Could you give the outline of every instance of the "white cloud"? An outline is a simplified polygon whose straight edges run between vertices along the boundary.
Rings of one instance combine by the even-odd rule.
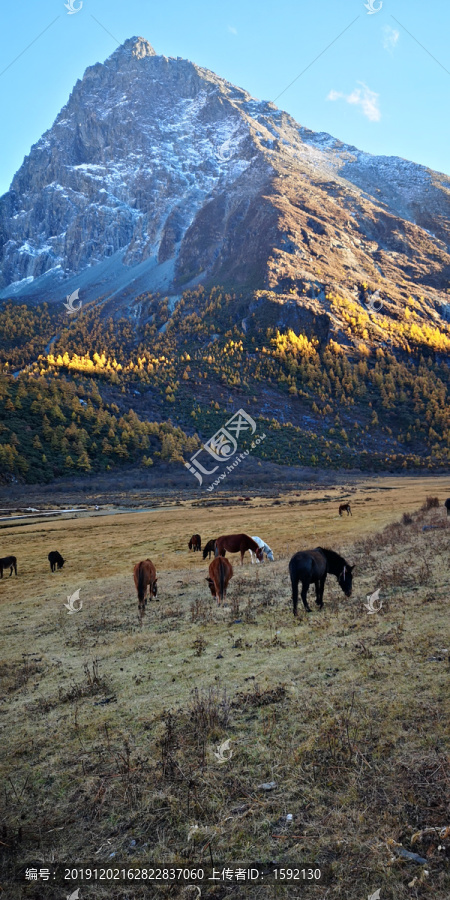
[[[395,29],[388,25],[383,27],[384,36],[383,37],[383,46],[388,52],[392,53],[399,39],[400,33]]]
[[[371,121],[379,121],[381,118],[381,113],[378,106],[379,94],[369,89],[367,85],[362,82],[357,83],[362,86],[354,89],[349,95],[333,90],[330,91],[326,99],[331,101],[335,101],[339,99],[344,99],[347,103],[361,107],[363,114]]]
[[[237,29],[234,27],[229,25],[228,27],[228,31],[233,34],[236,35],[238,34]]]

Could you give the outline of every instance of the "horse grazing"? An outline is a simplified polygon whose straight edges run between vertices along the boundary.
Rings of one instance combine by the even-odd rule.
[[[208,582],[212,596],[216,598],[218,606],[226,600],[227,587],[230,580],[233,575],[233,568],[229,560],[221,556],[214,558],[209,567],[209,575],[206,579]]]
[[[352,573],[354,566],[349,565],[344,558],[334,551],[324,548],[318,547],[313,550],[297,552],[290,560],[289,567],[292,589],[293,613],[297,616],[298,594],[298,582],[302,582],[301,598],[306,611],[310,612],[311,610],[307,602],[307,593],[311,583],[315,584],[316,603],[321,609],[323,605],[323,594],[327,574],[335,575],[342,590],[348,598],[352,594]]]
[[[241,566],[243,563],[244,555],[247,550],[251,550],[255,554],[260,563],[263,559],[263,551],[253,539],[245,534],[234,534],[232,535],[223,535],[216,540],[215,556],[225,556],[225,552],[234,553],[241,552]]]
[[[9,567],[10,569],[10,578],[14,569],[16,577],[17,575],[17,561],[16,557],[11,555],[7,557],[0,559],[0,578],[3,578],[3,570]]]
[[[54,572],[56,568],[60,569],[64,566],[65,560],[58,551],[51,551],[48,555],[48,559],[50,563],[51,572]]]
[[[189,546],[189,550],[200,551],[201,551],[201,536],[198,534],[194,534],[191,538],[188,545]]]
[[[268,561],[274,561],[274,557],[273,552],[269,546],[260,538],[256,536],[253,536],[252,539],[262,550],[267,557]],[[253,564],[254,560],[253,557],[253,553],[250,549],[251,563]],[[256,560],[258,563],[259,561],[257,558]]]
[[[339,506],[339,514],[341,517],[343,513],[347,511],[347,515],[352,515],[350,504],[351,503],[347,503]]]
[[[149,596],[151,600],[153,595],[157,600],[157,583],[156,570],[151,560],[147,559],[138,563],[134,568],[134,581],[138,596],[138,606],[141,623],[145,611],[147,600],[147,587],[149,590]]]
[[[203,560],[204,558],[204,561],[209,553],[209,558],[211,558],[211,553],[215,553],[216,541],[215,539],[210,539],[205,546],[203,550]]]
[[[447,516],[450,515],[450,498],[447,498],[444,504],[445,508],[446,506],[447,512]]]

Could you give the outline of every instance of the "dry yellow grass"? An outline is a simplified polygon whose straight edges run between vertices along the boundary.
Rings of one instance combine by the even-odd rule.
[[[315,897],[360,900],[381,887],[383,900],[407,896],[446,900],[444,853],[433,836],[411,848],[429,857],[428,869],[390,856],[389,838],[410,847],[411,835],[422,827],[450,825],[445,796],[450,776],[445,742],[448,719],[449,631],[449,527],[422,532],[423,523],[447,525],[444,508],[414,514],[412,525],[395,526],[402,514],[416,511],[427,495],[449,496],[450,479],[377,478],[352,488],[323,490],[219,508],[186,503],[169,509],[132,514],[87,516],[0,529],[0,555],[17,554],[20,575],[0,581],[3,638],[3,748],[6,860],[14,851],[21,865],[106,863],[113,852],[116,867],[142,866],[151,860],[173,864],[240,861],[272,860],[319,864],[325,879],[314,891]],[[354,596],[347,601],[331,578],[326,585],[324,610],[292,617],[287,562],[293,551],[322,544],[340,550],[356,567]],[[207,562],[186,548],[190,534],[199,531],[204,539],[237,530],[262,536],[275,551],[276,563],[241,568],[235,556],[228,608],[217,609],[206,586]],[[143,627],[139,628],[132,564],[149,555],[157,565],[160,602],[149,604]],[[121,898],[149,896],[143,887],[97,885],[95,896]],[[384,604],[380,614],[369,616],[362,602],[378,587]],[[46,556],[54,548],[69,560],[63,570],[51,575]],[[230,738],[233,758],[219,766],[212,749]],[[84,606],[80,613],[69,615],[63,603],[77,589]],[[35,897],[35,886],[8,887],[8,897]],[[159,888],[166,896],[195,896],[191,888]],[[338,504],[349,497],[354,516],[338,518]],[[248,897],[269,897],[264,885],[245,889]],[[303,897],[305,890],[290,887],[279,895]],[[278,786],[267,795],[257,786],[273,780]],[[202,897],[226,895],[205,885]],[[281,821],[290,812],[294,816],[292,827]]]

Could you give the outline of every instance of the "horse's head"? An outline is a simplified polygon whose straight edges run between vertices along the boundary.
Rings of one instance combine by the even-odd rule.
[[[64,565],[66,561],[65,559],[61,559],[61,560],[58,565],[59,568],[61,569]]]
[[[213,579],[212,579],[208,576],[206,579],[208,583],[211,593],[213,597],[216,597],[216,590]]]
[[[153,583],[152,588],[152,594],[155,598],[157,595],[157,578],[156,578]]]
[[[352,574],[354,567],[347,564],[345,564],[343,569],[341,573],[338,578],[338,582],[342,590],[348,598],[351,597],[352,591]]]
[[[257,559],[261,562],[263,561],[263,549],[259,547],[258,547],[256,551],[256,555]]]
[[[274,561],[274,557],[273,552],[271,549],[267,554],[267,559],[270,561]]]

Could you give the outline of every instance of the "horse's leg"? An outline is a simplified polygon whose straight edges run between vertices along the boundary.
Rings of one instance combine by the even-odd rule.
[[[307,581],[303,582],[302,580],[302,586],[301,597],[306,611],[311,612],[311,610],[307,602],[307,595],[310,584],[311,583]]]
[[[318,604],[321,609],[323,606],[323,601],[324,589],[326,578],[326,572],[325,575],[320,579],[319,584],[319,602]]]
[[[320,579],[318,579],[314,584],[315,588],[315,592],[316,598],[315,602],[319,607],[323,604],[321,604],[320,593]]]
[[[298,614],[297,610],[298,602],[298,581],[294,581],[291,575],[292,594],[293,608],[293,612],[296,617]]]

